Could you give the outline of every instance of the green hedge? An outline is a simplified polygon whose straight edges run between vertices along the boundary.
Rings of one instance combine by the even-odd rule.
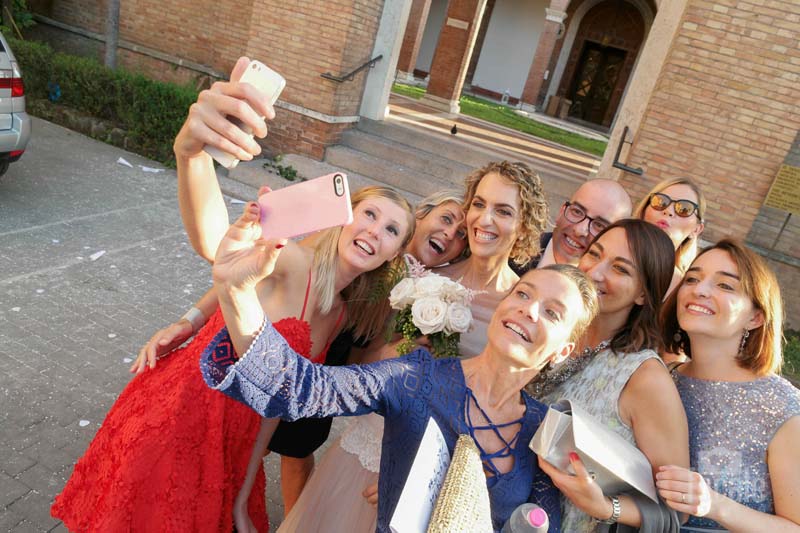
[[[154,80],[121,69],[111,70],[93,59],[54,52],[48,45],[37,42],[7,39],[23,71],[26,94],[34,98],[44,99],[48,97],[48,87],[51,82],[59,85],[61,93],[59,103],[96,117],[110,121],[127,132],[135,146],[131,148],[142,154],[167,164],[173,164],[174,158],[172,146],[175,137],[187,115],[189,106],[196,100],[198,92],[193,88]]]

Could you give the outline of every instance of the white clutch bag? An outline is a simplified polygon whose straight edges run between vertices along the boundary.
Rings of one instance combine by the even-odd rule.
[[[657,503],[658,499],[650,463],[641,451],[622,437],[600,423],[577,404],[565,399],[551,405],[543,421],[529,444],[530,449],[546,461],[562,470],[575,474],[569,462],[569,453],[574,451],[579,455],[587,470],[595,475],[595,480],[605,493],[612,495],[635,490]]]

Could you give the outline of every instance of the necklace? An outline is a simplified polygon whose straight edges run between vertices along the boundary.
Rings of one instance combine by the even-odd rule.
[[[573,376],[585,368],[595,355],[604,350],[610,345],[610,340],[604,340],[594,347],[587,347],[576,357],[568,357],[566,361],[560,365],[554,367],[549,364],[526,386],[526,391],[533,397],[537,399],[543,398],[551,393],[559,386],[568,380]]]

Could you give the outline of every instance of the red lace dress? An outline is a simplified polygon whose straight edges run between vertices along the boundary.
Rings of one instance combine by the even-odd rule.
[[[52,516],[62,521],[71,532],[228,532],[233,529],[232,506],[244,478],[261,419],[252,409],[209,388],[204,382],[199,369],[200,354],[225,323],[219,309],[189,344],[159,361],[156,367],[132,379],[118,398],[83,456],[77,463],[62,493],[57,496],[51,508]],[[305,304],[300,318],[285,318],[274,325],[295,350],[306,357],[310,356],[312,345],[309,324],[303,320]],[[258,473],[248,504],[250,517],[260,532],[269,532],[269,524],[265,503],[265,476],[262,468]],[[328,346],[313,360],[324,360]]]

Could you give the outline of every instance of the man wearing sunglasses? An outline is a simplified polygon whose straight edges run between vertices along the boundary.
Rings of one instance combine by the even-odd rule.
[[[511,267],[520,276],[528,270],[556,263],[576,265],[595,235],[612,223],[623,218],[630,217],[632,210],[632,204],[629,196],[619,183],[606,179],[595,179],[588,181],[579,187],[568,201],[564,203],[561,207],[552,232],[542,234],[540,241],[542,253],[523,266],[511,263]]]

